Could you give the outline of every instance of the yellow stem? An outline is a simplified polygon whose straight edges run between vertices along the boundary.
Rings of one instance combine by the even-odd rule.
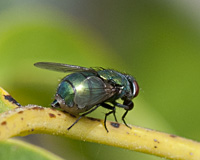
[[[5,112],[0,115],[0,140],[4,140],[14,136],[22,136],[30,134],[39,133],[44,133],[64,136],[82,140],[104,144],[127,149],[141,152],[151,154],[170,159],[179,159],[186,160],[195,159],[200,159],[200,143],[190,140],[173,135],[160,132],[153,130],[143,128],[134,126],[130,129],[122,124],[107,121],[107,125],[109,132],[108,134],[105,129],[103,124],[103,120],[96,119],[87,117],[82,118],[77,124],[68,131],[67,128],[79,117],[75,117],[67,113],[49,108],[46,108],[33,105],[28,105],[30,106],[21,107]]]

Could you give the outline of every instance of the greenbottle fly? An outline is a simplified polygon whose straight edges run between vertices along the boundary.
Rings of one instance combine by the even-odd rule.
[[[138,95],[139,91],[139,87],[137,81],[132,76],[127,74],[123,74],[114,70],[101,68],[102,67],[96,68],[87,68],[79,66],[66,64],[47,62],[39,62],[34,64],[37,67],[50,70],[61,72],[70,72],[72,73],[63,78],[57,89],[57,91],[55,95],[55,99],[51,105],[53,107],[60,108],[65,111],[71,114],[76,115],[83,113],[79,117],[68,129],[72,128],[81,118],[88,114],[92,112],[100,106],[101,106],[110,110],[109,112],[105,114],[104,125],[107,132],[108,132],[106,125],[106,120],[108,115],[113,114],[116,122],[118,121],[115,114],[116,110],[116,106],[125,109],[125,112],[122,117],[122,120],[127,127],[132,128],[126,124],[125,118],[127,114],[134,106],[132,99]],[[124,104],[117,103],[116,100],[121,98]]]

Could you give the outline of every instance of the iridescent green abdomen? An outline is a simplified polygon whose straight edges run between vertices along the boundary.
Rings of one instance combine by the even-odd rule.
[[[107,87],[111,87],[109,84],[106,86],[105,82],[99,77],[95,74],[91,72],[79,72],[68,75],[64,78],[60,84],[57,90],[57,94],[63,100],[60,106],[65,110],[70,113],[74,113],[77,114],[88,110],[94,106],[95,105],[112,96],[112,93],[107,93],[106,88]]]

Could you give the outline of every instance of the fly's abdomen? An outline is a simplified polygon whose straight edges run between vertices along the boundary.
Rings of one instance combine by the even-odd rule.
[[[58,99],[56,100],[60,103],[60,107],[66,111],[70,113],[74,113],[74,114],[78,113],[83,112],[91,108],[95,103],[101,101],[98,99],[102,97],[101,96],[100,94],[105,93],[104,85],[103,81],[99,78],[94,76],[94,74],[90,72],[81,72],[77,73],[74,73],[65,77],[60,84],[57,90],[57,94],[62,99]]]
[[[58,88],[57,93],[64,101],[64,104],[60,103],[60,107],[67,111],[67,112],[77,114],[75,113],[80,113],[88,110],[94,106],[94,105],[99,104],[103,102],[112,96],[116,92],[112,92],[112,86],[108,84],[106,84],[103,80],[92,73],[90,72],[80,72],[78,73],[74,73],[65,77],[60,84]]]
[[[70,107],[73,107],[74,105],[74,98],[75,92],[74,88],[75,89],[73,85],[70,81],[66,80],[64,81],[62,81],[59,86],[57,90],[57,94],[64,100],[65,104],[66,105]]]
[[[89,76],[91,77],[88,77],[83,81],[76,87],[76,92],[75,96],[74,101],[78,106],[79,109],[85,108],[89,109],[95,105],[100,103],[104,101],[109,98],[112,94],[109,87],[111,87],[112,86],[107,86],[99,77],[93,76]],[[110,91],[107,91],[108,90]]]
[[[74,97],[77,92],[77,86],[79,86],[83,80],[84,81],[87,77],[89,75],[87,75],[80,73],[74,73],[69,75],[64,78],[63,79],[59,86],[57,90],[57,94],[59,94],[60,95],[63,100],[64,98],[65,104],[65,105],[69,107],[73,107],[75,105],[74,102]]]

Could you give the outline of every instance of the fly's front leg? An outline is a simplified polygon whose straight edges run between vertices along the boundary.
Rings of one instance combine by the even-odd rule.
[[[114,105],[119,106],[117,107],[124,108],[126,110],[122,117],[122,120],[127,127],[130,128],[132,127],[128,126],[125,120],[126,114],[127,116],[128,111],[132,110],[134,106],[134,103],[133,102],[128,100],[124,100],[123,104],[117,103],[115,101]]]

